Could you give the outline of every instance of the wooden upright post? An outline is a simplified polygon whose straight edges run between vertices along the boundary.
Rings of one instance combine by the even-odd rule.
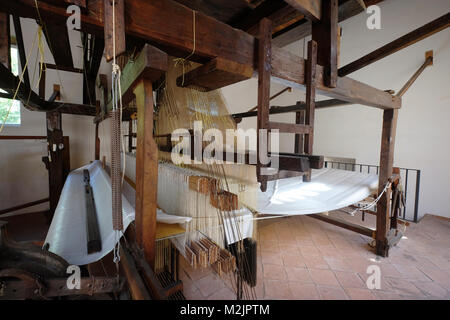
[[[95,160],[99,160],[100,158],[100,146],[99,129],[99,124],[100,123],[96,122],[95,127]]]
[[[395,140],[398,115],[398,109],[393,109],[391,110],[385,110],[383,114],[383,121],[380,158],[379,182],[378,193],[381,194],[392,175],[393,167]],[[377,204],[376,239],[376,254],[387,258],[389,252],[388,235],[389,230],[391,189],[387,188]]]
[[[11,66],[10,45],[10,31],[9,14],[1,12],[0,15],[0,63],[4,64],[4,66],[11,70]]]
[[[136,216],[135,220],[136,228],[136,236],[138,244],[144,250],[144,254],[146,259],[152,268],[154,267],[155,255],[156,227],[157,192],[158,170],[158,152],[156,143],[153,138],[153,97],[152,82],[144,78],[135,86],[134,93],[136,97],[138,122],[137,129],[136,171]]]
[[[313,40],[308,43],[308,60],[304,63],[306,63],[305,70],[306,96],[305,107],[305,124],[311,126],[311,133],[305,134],[304,143],[304,153],[310,155],[313,153],[314,129],[315,104],[316,86],[316,70],[318,50],[317,43]],[[307,182],[311,181],[311,170],[303,175],[303,181]]]
[[[260,188],[264,193],[267,188],[267,176],[262,174],[262,170],[266,166],[261,163],[260,154],[261,151],[260,130],[268,128],[269,124],[270,91],[271,70],[272,70],[271,64],[272,54],[271,48],[272,32],[272,24],[270,20],[266,18],[261,20],[259,28],[258,53],[258,104],[257,111],[258,115],[257,130],[257,162],[257,176],[258,180],[261,184]]]
[[[49,194],[50,212],[48,216],[48,220],[51,221],[51,219],[57,206],[62,189],[66,178],[70,170],[70,156],[68,152],[69,148],[68,139],[64,139],[62,129],[61,113],[54,111],[46,113],[47,129],[48,155],[42,159],[48,169],[49,185]]]
[[[321,20],[312,24],[312,39],[317,42],[318,48],[318,64],[324,66],[324,81],[326,86],[333,88],[337,88],[338,66],[338,0],[322,0],[322,16]]]

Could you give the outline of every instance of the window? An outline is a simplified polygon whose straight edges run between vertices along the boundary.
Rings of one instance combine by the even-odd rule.
[[[20,101],[4,98],[0,98],[0,127],[4,121],[6,125],[20,125],[21,121],[20,106]],[[11,47],[11,61],[12,71],[16,76],[19,74],[18,59],[18,51],[16,47]],[[7,93],[1,89],[0,88],[0,92]],[[7,114],[9,110],[9,115]]]

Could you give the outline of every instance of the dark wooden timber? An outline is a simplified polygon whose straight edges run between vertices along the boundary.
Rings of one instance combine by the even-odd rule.
[[[355,61],[350,63],[339,69],[339,76],[343,77],[367,66],[413,44],[449,27],[450,25],[450,13],[446,13],[446,14],[435,20],[387,44]]]
[[[10,36],[10,23],[9,14],[4,13],[0,13],[0,63],[4,65],[7,69],[11,70],[11,60],[10,49],[11,45]]]
[[[271,96],[269,100],[272,100],[279,96],[287,91],[291,92],[292,90],[292,88],[288,87],[286,88],[285,88],[281,90],[275,94]],[[251,109],[250,108],[249,112],[257,110],[258,106],[257,105],[255,106]],[[269,112],[270,114],[270,109]],[[256,117],[256,112],[255,115]]]
[[[257,179],[260,184],[260,188],[264,193],[267,188],[267,176],[262,172],[267,165],[261,161],[260,155],[262,147],[261,146],[261,130],[267,130],[269,126],[270,91],[270,84],[272,68],[271,59],[272,61],[272,50],[271,46],[272,30],[271,20],[265,18],[261,20],[259,27],[258,56],[258,87],[257,130],[258,134],[257,139],[257,150],[259,151],[257,157],[257,165],[256,169]],[[268,134],[267,132],[265,141],[266,145],[264,148],[268,152]]]
[[[376,237],[376,230],[364,226],[358,225],[336,217],[332,217],[328,215],[322,214],[313,214],[307,216],[341,227],[369,237],[374,238]]]
[[[83,73],[83,69],[81,69],[73,67],[62,66],[58,66],[54,64],[52,64],[46,63],[45,66],[48,69],[52,69],[62,71],[77,73]]]
[[[57,66],[63,66],[71,68],[73,67],[73,61],[72,54],[68,32],[66,23],[46,23],[43,20],[44,26],[44,34],[54,59]]]
[[[328,0],[322,2],[322,19],[318,22],[312,23],[312,38],[317,44],[317,64],[324,66],[324,82],[326,86],[334,88],[337,86],[337,79],[338,73],[337,69],[338,61],[338,51],[337,47],[338,41],[338,0]]]
[[[83,103],[92,105],[97,100],[96,95],[96,80],[104,50],[104,39],[101,37],[88,34],[84,34],[82,38],[83,38],[83,45],[84,49],[83,58],[84,69],[83,76]]]
[[[142,77],[140,81],[136,86],[134,90],[138,112],[136,160],[136,221],[135,219],[137,241],[138,245],[143,248],[145,257],[152,268],[154,267],[155,257],[156,223],[157,197],[157,189],[154,182],[158,180],[158,149],[156,143],[153,138],[153,97],[152,82],[148,79]]]
[[[125,15],[131,19],[125,19],[125,29],[126,33],[140,40],[156,45],[168,53],[177,56],[185,56],[191,53],[193,48],[192,24],[193,18],[192,10],[171,0],[148,1],[144,0],[135,0],[125,2]],[[255,38],[241,30],[236,29],[198,12],[196,16],[196,29],[198,34],[202,34],[202,41],[197,41],[195,51],[192,60],[204,63],[216,57],[221,57],[231,61],[252,66],[256,69],[257,63],[255,55]],[[382,91],[348,78],[339,78],[337,88],[331,89],[324,85],[322,75],[318,75],[317,87],[318,93],[343,100],[386,109],[397,108],[401,107],[401,101]],[[292,87],[300,87],[304,85],[304,60],[297,56],[279,48],[272,47],[272,80],[277,81]],[[99,1],[87,2],[88,10],[81,15],[83,31],[95,34],[103,33],[103,3]],[[24,16],[31,17],[36,17],[35,4],[33,0],[18,0],[13,2],[4,0],[0,0],[0,10],[8,12],[15,11]],[[41,17],[47,20],[66,20],[67,16],[65,9],[45,2],[39,2]],[[317,70],[318,74],[323,72],[322,66],[318,66]]]
[[[90,175],[88,170],[84,168],[83,172],[85,188],[85,197],[86,219],[86,226],[87,246],[87,250],[88,254],[89,254],[101,251],[102,245],[101,237],[100,232],[96,210],[94,197],[93,190],[90,184]]]
[[[25,50],[24,45],[22,30],[21,26],[20,17],[16,15],[13,15],[13,19],[16,38],[19,55],[20,60],[21,70],[24,70],[26,63],[26,54]],[[28,68],[28,66],[26,72],[24,72],[24,76],[23,78],[25,83],[29,86],[30,84]]]
[[[38,140],[47,139],[47,136],[11,136],[0,135],[0,140]]]
[[[304,102],[299,101],[297,104],[289,106],[272,106],[269,110],[269,114],[278,114],[294,112],[305,110],[306,106]],[[352,104],[351,103],[336,99],[329,99],[331,100],[317,101],[315,108],[320,109],[341,106]],[[235,119],[239,119],[257,116],[257,111],[248,111],[248,112],[232,114],[231,116]]]
[[[95,160],[99,160],[100,158],[100,146],[99,129],[99,123],[95,123],[95,157],[94,155]]]
[[[385,110],[383,114],[383,121],[381,142],[380,163],[379,175],[378,194],[381,194],[393,173],[394,152],[398,114],[398,110]],[[376,253],[381,256],[387,257],[389,253],[389,246],[387,236],[390,228],[389,224],[390,218],[390,209],[391,189],[387,188],[377,204],[377,213],[376,228],[377,232],[376,237]]]
[[[132,255],[130,251],[122,245],[120,247],[120,253],[121,257],[120,262],[120,266],[124,273],[132,299],[135,300],[150,300],[150,295],[147,289],[141,276],[138,271]]]
[[[312,39],[308,44],[308,58],[306,66],[306,72],[305,76],[306,80],[306,91],[305,114],[305,126],[310,126],[310,132],[305,132],[303,153],[311,155],[313,152],[314,130],[315,107],[316,85],[316,69],[318,54],[318,48],[317,43]],[[303,180],[307,182],[311,181],[311,170],[307,174],[303,175]]]
[[[49,201],[49,198],[45,198],[39,200],[30,202],[20,205],[12,207],[5,209],[0,210],[0,215],[1,215],[12,212],[22,209],[34,206],[40,204],[45,203]],[[45,136],[44,139],[46,138]],[[0,137],[2,137],[1,135]]]
[[[304,149],[304,135],[300,134],[296,134],[295,136],[294,147],[294,153],[298,154],[303,153]],[[305,111],[303,110],[296,112],[296,118],[295,123],[298,124],[304,124],[305,122]]]
[[[125,31],[125,16],[124,18],[125,11],[124,0],[116,0],[114,8],[115,12],[115,42],[113,42],[113,10],[112,1],[106,0],[103,1],[104,5],[104,18],[105,24],[104,28],[105,50],[105,54],[107,62],[113,60],[114,56],[114,44],[115,46],[115,50],[116,58],[126,52]]]

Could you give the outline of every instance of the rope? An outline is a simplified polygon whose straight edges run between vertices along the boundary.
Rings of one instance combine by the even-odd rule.
[[[194,54],[196,50],[196,12],[197,11],[193,10],[193,49],[191,53],[189,55],[184,58],[174,58],[175,66],[176,67],[180,65],[182,66],[182,82],[181,86],[184,86],[185,72],[185,65],[189,65],[189,61],[187,59],[194,55]]]
[[[349,214],[353,216],[354,216],[355,213],[359,211],[364,211],[369,209],[376,205],[379,201],[388,188],[390,188],[391,184],[390,182],[387,182],[383,190],[375,200],[367,205],[362,207],[363,208],[358,208],[354,210]]]

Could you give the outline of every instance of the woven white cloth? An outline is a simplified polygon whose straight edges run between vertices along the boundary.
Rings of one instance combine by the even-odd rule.
[[[311,182],[303,182],[302,177],[295,177],[268,182],[267,192],[263,192],[259,191],[256,211],[261,214],[290,215],[299,215],[319,213],[340,209],[356,203],[368,197],[378,186],[378,176],[374,174],[367,174],[358,172],[326,168],[318,170],[312,170],[312,175]]]

